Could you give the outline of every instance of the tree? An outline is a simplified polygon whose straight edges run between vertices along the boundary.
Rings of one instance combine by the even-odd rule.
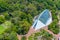
[[[35,33],[30,36],[29,39],[30,40],[34,40],[32,39],[37,40],[38,40],[38,38],[41,40],[50,40],[54,37],[46,31],[41,29],[40,32]]]
[[[13,32],[9,33],[4,33],[4,40],[18,40],[17,37],[16,32],[11,31]]]
[[[2,15],[0,15],[0,24],[1,24],[5,22],[5,17]]]
[[[24,35],[21,40],[26,40],[26,37]]]
[[[59,32],[59,28],[57,23],[58,23],[58,18],[57,18],[56,11],[57,11],[57,14],[60,9],[60,4],[59,4],[60,2],[59,0],[57,1],[57,0],[0,0],[0,24],[2,24],[2,23],[5,24],[5,26],[3,25],[5,28],[7,24],[10,24],[7,22],[7,24],[5,22],[7,21],[10,21],[12,25],[9,25],[7,27],[11,27],[5,30],[4,33],[2,33],[2,35],[5,35],[5,39],[3,38],[3,36],[1,37],[1,39],[3,38],[3,40],[14,40],[15,38],[14,39],[11,38],[11,35],[13,35],[13,31],[15,33],[15,32],[19,34],[22,34],[23,35],[27,33],[31,25],[32,25],[33,22],[33,19],[36,15],[39,15],[44,9],[49,9],[51,12],[52,14],[53,21],[52,24],[50,24],[48,28],[49,28],[49,30],[53,31],[56,34]],[[37,35],[41,35],[44,34],[44,33],[37,33]],[[43,36],[44,38],[49,36]],[[4,33],[6,33],[6,35]],[[55,31],[57,31],[55,32]],[[8,36],[8,35],[10,35]],[[23,31],[23,32],[22,32]],[[12,33],[11,32],[12,32]],[[46,33],[45,33],[46,34]],[[11,39],[10,38],[11,38]]]
[[[18,35],[19,34],[23,34],[23,35],[27,33],[29,29],[30,25],[26,20],[22,21],[21,21],[19,26],[17,30]]]

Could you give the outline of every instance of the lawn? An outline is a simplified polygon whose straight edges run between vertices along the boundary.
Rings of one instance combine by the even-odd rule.
[[[1,25],[0,26],[0,34],[4,32],[3,31],[6,29]]]
[[[11,22],[9,21],[8,21],[4,22],[4,23],[0,25],[0,34],[4,32],[5,30],[6,29],[11,26]]]

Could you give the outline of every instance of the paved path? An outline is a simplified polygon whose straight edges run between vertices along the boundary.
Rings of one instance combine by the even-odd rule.
[[[26,35],[26,37],[28,37],[35,32],[35,29],[33,29],[32,26]]]
[[[38,32],[40,32],[40,30],[34,31],[36,30],[31,27],[27,34],[25,35],[27,39],[25,40],[28,40],[28,37],[32,34]],[[56,37],[56,40],[58,40],[58,38],[60,38],[60,34],[55,34],[51,31],[47,29],[49,28],[46,27],[45,28],[41,28],[43,29],[51,34]],[[22,35],[18,35],[17,34],[18,40],[21,40]],[[59,39],[59,40],[60,40],[60,39]]]
[[[18,40],[22,40],[21,39],[22,36],[17,34]]]
[[[58,40],[58,38],[60,38],[60,34],[54,34],[52,31],[48,30],[48,27],[43,27],[45,28],[41,28],[43,29],[51,34],[56,37],[56,40]],[[40,30],[38,31],[39,30],[36,31],[32,28],[31,27],[29,31],[26,35],[26,37],[28,37],[32,34],[38,32],[40,32]],[[60,40],[60,39],[59,39],[59,40]]]

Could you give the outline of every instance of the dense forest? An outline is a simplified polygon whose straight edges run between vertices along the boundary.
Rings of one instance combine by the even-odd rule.
[[[7,28],[3,33],[0,34],[0,40],[18,40],[17,37],[16,37],[18,33],[19,35],[25,35],[28,32],[29,29],[32,26],[33,20],[36,15],[39,15],[44,9],[49,9],[51,12],[52,14],[53,21],[52,24],[50,24],[48,28],[49,28],[49,30],[53,31],[56,34],[59,32],[59,27],[57,23],[58,23],[58,19],[57,16],[60,10],[60,0],[0,0],[0,28],[2,26],[6,28]],[[4,25],[4,26],[3,25]],[[1,29],[0,30],[1,30]]]

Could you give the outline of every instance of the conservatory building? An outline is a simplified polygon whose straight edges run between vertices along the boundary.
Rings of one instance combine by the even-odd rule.
[[[48,26],[52,21],[52,17],[51,12],[47,9],[45,10],[41,13],[39,14],[37,18],[36,17],[32,26],[32,28],[34,28],[36,30],[40,29],[40,28]]]

